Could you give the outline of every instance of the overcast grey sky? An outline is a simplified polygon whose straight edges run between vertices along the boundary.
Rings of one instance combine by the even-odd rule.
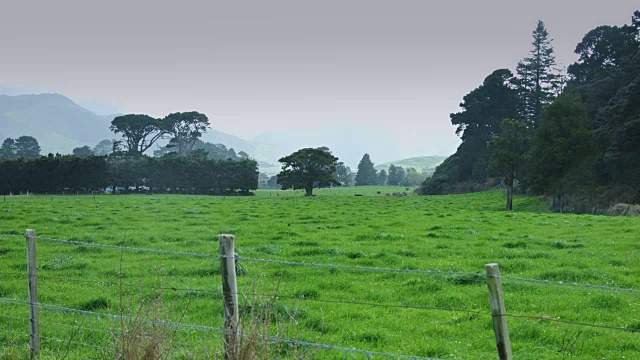
[[[308,146],[330,145],[330,129],[346,129],[357,138],[359,127],[369,127],[367,134],[376,140],[361,150],[370,152],[375,163],[410,156],[453,153],[458,143],[447,115],[456,111],[463,96],[481,83],[484,77],[497,68],[512,68],[530,50],[531,34],[539,18],[546,22],[559,62],[567,66],[575,60],[573,49],[587,31],[601,24],[627,24],[640,3],[630,0],[520,0],[410,1],[406,0],[240,1],[144,1],[4,1],[0,26],[0,85],[50,89],[76,99],[100,99],[126,111],[161,116],[177,111],[195,110],[207,113],[216,129],[247,138],[269,131],[322,131],[322,137]],[[368,143],[362,139],[355,139],[358,144]]]

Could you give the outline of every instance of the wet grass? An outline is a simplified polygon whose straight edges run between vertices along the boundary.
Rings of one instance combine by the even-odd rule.
[[[482,273],[486,263],[499,262],[503,275],[640,289],[639,252],[640,219],[547,213],[537,197],[516,197],[513,212],[502,211],[503,195],[499,192],[431,197],[385,195],[413,191],[403,188],[371,187],[317,190],[314,198],[306,198],[298,191],[258,191],[255,197],[176,196],[172,195],[12,197],[0,204],[0,233],[23,235],[26,228],[34,228],[39,236],[95,243],[184,252],[218,254],[217,234],[234,233],[238,255],[242,257],[355,266],[447,270]],[[286,322],[295,330],[291,337],[344,347],[436,358],[485,359],[496,358],[486,286],[482,277],[319,268],[240,261],[239,290],[249,292],[255,281],[266,284],[265,296],[273,283],[279,282],[274,321]],[[121,301],[142,293],[148,297],[162,296],[167,320],[176,321],[187,308],[183,323],[219,327],[222,321],[219,259],[140,253],[38,240],[39,293],[40,302],[89,311],[119,313]],[[640,294],[504,280],[506,306],[509,313],[635,329],[640,328]],[[562,358],[636,358],[640,345],[639,332],[593,328],[528,318],[508,318],[514,353],[518,359]],[[111,322],[53,310],[42,310],[41,320],[69,325],[42,324],[43,336],[65,339],[75,335],[71,344],[75,353],[91,357],[101,351],[74,343],[109,345]],[[0,294],[6,298],[27,299],[24,240],[20,238],[0,238]],[[28,323],[0,316],[0,337],[0,346],[28,343]],[[219,336],[194,330],[179,331],[178,355],[203,346],[221,346]],[[26,305],[0,303],[0,314],[26,318]],[[318,358],[344,358],[341,352],[319,351]],[[51,341],[42,344],[59,351],[69,344]],[[74,330],[82,327],[106,329],[107,333]],[[483,315],[457,310],[480,311]],[[186,288],[208,290],[189,292]]]

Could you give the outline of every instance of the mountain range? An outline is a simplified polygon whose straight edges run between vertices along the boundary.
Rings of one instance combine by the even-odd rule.
[[[36,95],[20,95],[14,96],[0,95],[0,138],[16,138],[23,135],[34,136],[40,144],[43,153],[70,153],[74,147],[88,145],[92,147],[101,140],[113,138],[114,134],[109,129],[110,123],[116,115],[108,116],[98,115],[80,106],[65,96],[58,94],[40,94]]]
[[[0,141],[6,138],[16,138],[23,135],[33,136],[38,140],[43,154],[52,153],[69,154],[75,147],[86,146],[93,147],[101,140],[119,138],[109,130],[111,120],[120,114],[104,115],[96,114],[63,95],[53,93],[22,95],[0,95]],[[354,168],[367,147],[364,139],[375,139],[380,144],[389,149],[389,155],[394,154],[394,144],[386,144],[390,140],[379,136],[372,130],[335,131],[331,129],[320,130],[313,133],[305,134],[283,131],[262,134],[249,141],[236,136],[210,128],[202,137],[203,141],[223,144],[228,148],[232,148],[237,152],[244,151],[257,160],[260,164],[261,170],[273,175],[279,171],[278,159],[302,147],[312,147],[327,146],[344,162]],[[394,161],[379,165],[378,168],[388,167],[391,163],[404,167],[412,166],[418,169],[431,169],[443,161],[443,156],[407,159],[403,161]]]
[[[102,140],[120,137],[109,130],[110,122],[120,114],[106,115],[99,115],[79,105],[70,99],[62,95],[53,93],[18,95],[14,96],[0,95],[0,141],[8,137],[15,138],[24,135],[32,136],[37,139],[42,149],[43,154],[52,153],[71,154],[73,148],[86,145],[92,147]],[[255,156],[256,146],[236,136],[215,130],[210,129],[201,137],[204,142],[221,143],[237,152],[244,151]]]

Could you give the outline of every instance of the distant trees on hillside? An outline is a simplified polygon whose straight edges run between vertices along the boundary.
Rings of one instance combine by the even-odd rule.
[[[410,167],[406,169],[406,181],[404,185],[405,186],[417,186],[421,184],[427,178],[427,174],[423,172],[418,172],[418,170],[412,167]]]
[[[424,169],[420,172],[416,169],[412,167],[409,167],[405,170],[402,166],[398,166],[391,164],[389,168],[387,179],[387,185],[392,186],[416,186],[421,184],[428,176]]]
[[[114,133],[122,135],[122,140],[113,141],[103,140],[94,148],[95,155],[107,155],[113,152],[121,152],[131,155],[140,156],[160,140],[169,138],[169,142],[153,152],[155,156],[163,156],[171,153],[175,153],[180,156],[186,156],[196,152],[205,152],[207,159],[220,160],[235,160],[250,159],[250,155],[243,151],[237,154],[233,148],[228,148],[222,144],[215,144],[204,142],[200,139],[210,125],[208,117],[204,114],[194,111],[172,113],[161,119],[156,119],[146,115],[132,114],[116,117],[112,122],[110,128]]]
[[[395,165],[391,164],[389,168],[389,170],[387,180],[388,185],[393,186],[398,186],[404,183],[405,179],[404,169],[396,167]]]
[[[22,191],[41,192],[87,191],[103,189],[109,187],[115,192],[144,191],[203,193],[207,194],[246,193],[258,187],[257,163],[244,152],[237,154],[223,145],[206,143],[199,139],[209,124],[208,118],[203,114],[197,112],[171,113],[161,120],[142,114],[132,114],[115,117],[109,129],[122,136],[121,140],[102,140],[93,149],[88,146],[74,148],[71,156],[52,155],[40,158],[40,147],[34,137],[22,136],[17,139],[6,138],[0,147],[0,169],[5,175],[0,177],[0,191],[5,193]],[[154,158],[144,155],[158,140],[170,136],[169,144],[157,151]]]
[[[132,155],[141,155],[153,146],[158,140],[168,137],[170,138],[166,148],[181,155],[187,155],[194,150],[197,142],[210,124],[206,115],[195,111],[190,112],[182,112],[172,113],[161,119],[157,119],[144,114],[130,114],[116,117],[111,123],[110,129],[117,134],[121,134],[123,138],[124,151]]]
[[[117,140],[112,140],[107,139],[100,141],[93,149],[93,153],[97,156],[104,156],[109,155],[113,152],[114,148],[114,144]]]
[[[37,140],[31,136],[21,136],[16,139],[8,138],[5,139],[0,147],[0,159],[32,158],[40,157],[41,148]]]
[[[202,140],[197,140],[194,146],[194,150],[202,150],[207,152],[207,157],[210,159],[221,160],[225,160],[229,159],[233,160],[248,159],[249,157],[246,153],[242,152],[242,153],[246,154],[246,157],[241,157],[238,153],[237,155],[233,148],[228,148],[222,144],[216,144],[200,141]]]
[[[206,115],[193,111],[191,112],[173,113],[166,116],[163,120],[167,127],[167,132],[171,137],[167,147],[175,149],[177,154],[182,155],[187,155],[193,150],[196,143],[210,124]]]
[[[94,155],[93,151],[90,147],[85,145],[86,146],[78,147],[77,147],[72,150],[72,154],[75,156],[89,156]]]
[[[387,180],[388,178],[387,173],[384,169],[380,171],[378,175],[378,183],[377,185],[383,186],[387,184]]]
[[[11,138],[6,138],[0,147],[0,158],[5,159],[12,159],[17,157],[16,153],[15,140]]]
[[[344,186],[354,186],[354,175],[350,167],[345,165],[343,162],[338,162],[336,166],[336,171],[335,178]]]
[[[125,151],[132,155],[141,155],[146,151],[152,147],[154,143],[164,136],[170,129],[169,123],[161,119],[157,119],[144,114],[129,114],[116,117],[111,123],[110,129],[116,134],[121,134],[123,138],[123,143]]]

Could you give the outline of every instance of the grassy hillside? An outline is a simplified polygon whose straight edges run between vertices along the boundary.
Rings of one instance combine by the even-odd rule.
[[[383,169],[387,171],[390,165],[400,166],[404,168],[412,167],[420,171],[423,169],[434,170],[436,166],[440,165],[448,156],[423,156],[421,157],[416,157],[383,163],[375,166],[375,169],[379,171]]]
[[[236,235],[240,292],[252,302],[252,309],[269,308],[268,294],[278,293],[272,308],[271,334],[335,346],[435,358],[476,359],[497,358],[485,279],[465,272],[482,274],[486,263],[499,262],[503,276],[518,277],[502,279],[507,313],[510,332],[514,355],[519,359],[636,359],[640,344],[640,305],[637,293],[606,288],[571,286],[573,282],[612,287],[640,289],[640,273],[634,270],[640,259],[637,236],[640,231],[640,218],[558,214],[540,211],[540,198],[516,197],[513,212],[503,212],[503,193],[495,192],[433,197],[422,196],[390,197],[384,193],[404,191],[404,187],[320,189],[314,198],[304,198],[300,191],[258,191],[255,197],[171,196],[123,196],[9,197],[0,206],[0,234],[13,234],[17,237],[0,237],[0,298],[24,301],[27,297],[23,229],[34,228],[40,236],[116,246],[109,248],[38,240],[38,266],[40,303],[117,315],[121,309],[135,308],[138,298],[162,299],[158,318],[186,324],[218,328],[223,323],[219,259],[175,254],[165,255],[117,249],[118,245],[178,252],[217,254],[216,234],[229,233]],[[44,350],[66,353],[68,343],[71,357],[97,358],[104,351],[95,346],[111,346],[120,321],[46,308],[40,314]],[[0,304],[0,342],[6,351],[20,351],[28,342],[27,304],[6,301]],[[205,358],[206,347],[219,355],[222,341],[218,332],[191,327],[177,330],[175,358]],[[245,258],[341,265],[347,268],[325,268],[252,261]],[[346,357],[341,351],[318,350],[315,357],[334,359]],[[400,271],[357,269],[350,266],[394,268]],[[296,347],[284,347],[279,355],[292,357]],[[615,327],[599,328],[558,322],[573,322]],[[517,278],[545,279],[552,283],[524,281]],[[446,272],[407,272],[420,269]]]
[[[101,139],[109,139],[115,137],[108,128],[114,116],[103,116],[97,115],[81,107],[69,99],[59,94],[39,94],[12,96],[0,95],[0,138],[16,138],[23,135],[34,136],[38,141],[44,154],[51,152],[70,153],[74,147],[87,145],[94,147]]]

